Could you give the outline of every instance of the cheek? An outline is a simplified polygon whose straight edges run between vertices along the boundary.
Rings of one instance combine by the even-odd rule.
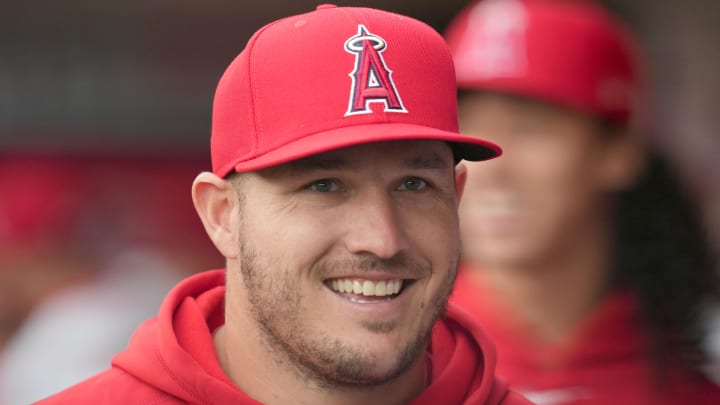
[[[508,167],[508,178],[525,188],[532,191],[538,195],[554,194],[558,196],[569,197],[573,194],[589,186],[588,180],[591,176],[593,164],[592,154],[588,151],[572,142],[538,142],[537,144],[521,147],[516,150]]]
[[[456,274],[460,253],[460,239],[459,222],[457,216],[457,208],[453,207],[452,211],[448,210],[444,215],[433,216],[425,215],[423,220],[418,220],[416,215],[413,222],[418,226],[409,229],[408,237],[411,241],[411,255],[418,257],[420,261],[428,264],[431,269],[430,277],[417,285],[422,289],[423,300],[421,304],[424,314],[423,319],[433,318],[437,316],[438,304],[443,302],[450,293]]]
[[[570,154],[558,154],[552,159],[544,159],[528,167],[524,174],[523,192],[531,227],[538,227],[547,231],[551,229],[565,229],[571,226],[573,222],[583,221],[583,217],[591,214],[597,197],[592,180],[591,166],[587,159],[569,158]]]
[[[429,256],[430,261],[437,261],[436,265],[446,265],[447,260],[457,254],[459,247],[459,230],[458,209],[455,201],[439,204],[432,209],[419,212],[406,210],[403,214],[403,219],[406,236],[420,253]]]
[[[473,185],[485,183],[487,176],[492,172],[488,169],[498,161],[490,161],[486,162],[464,162],[467,171],[465,189],[464,187],[463,198],[467,192],[473,192]],[[496,158],[496,160],[502,159],[505,157]]]
[[[244,238],[251,238],[253,245],[264,248],[263,255],[277,265],[301,270],[310,267],[332,246],[334,234],[336,227],[329,227],[327,223],[336,223],[337,219],[333,218],[331,210],[322,215],[294,210],[285,211],[257,209],[245,216]],[[298,276],[303,273],[297,271]]]

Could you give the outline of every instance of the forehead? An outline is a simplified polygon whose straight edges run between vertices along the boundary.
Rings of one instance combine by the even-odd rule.
[[[491,91],[464,91],[459,97],[459,106],[462,106],[466,109],[475,107],[486,106],[501,105],[526,112],[533,111],[546,111],[564,109],[560,106],[544,100],[529,97],[515,94]]]
[[[323,170],[358,169],[364,166],[375,166],[423,169],[444,169],[453,167],[453,156],[451,148],[446,142],[440,141],[418,140],[405,140],[403,141],[387,141],[357,145],[325,152],[273,167],[261,170],[260,174],[299,174],[310,171]]]
[[[520,120],[525,119],[536,119],[586,121],[586,123],[594,126],[598,123],[598,119],[587,112],[547,100],[527,96],[491,91],[465,91],[459,97],[459,112],[461,119],[466,122],[480,119],[484,120],[496,118],[502,114],[509,115],[514,119]]]

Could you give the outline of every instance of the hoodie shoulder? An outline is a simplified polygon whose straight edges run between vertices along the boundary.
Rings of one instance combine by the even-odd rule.
[[[153,405],[166,405],[185,403],[176,398],[143,383],[131,375],[120,369],[112,368],[36,403],[35,405],[65,405],[69,404],[78,405],[125,405],[130,404]]]

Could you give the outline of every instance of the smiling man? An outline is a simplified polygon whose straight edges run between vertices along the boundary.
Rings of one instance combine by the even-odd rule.
[[[507,404],[528,404],[494,374],[495,354],[478,325],[447,303],[457,272],[460,242],[457,210],[466,175],[460,159],[479,161],[498,156],[500,148],[482,139],[458,134],[455,79],[451,57],[442,37],[425,24],[407,17],[367,8],[340,8],[326,4],[315,11],[277,21],[259,30],[222,76],[215,96],[211,150],[213,170],[199,174],[192,186],[193,202],[211,240],[227,260],[227,269],[200,273],[185,280],[169,293],[157,317],[140,326],[126,351],[115,357],[110,370],[50,398],[44,403],[103,404]]]

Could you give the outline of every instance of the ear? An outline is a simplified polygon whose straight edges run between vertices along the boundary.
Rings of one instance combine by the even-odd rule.
[[[467,178],[467,168],[462,161],[456,165],[455,170],[455,180],[456,196],[458,205],[462,197]]]
[[[235,187],[228,181],[221,178],[210,172],[203,172],[197,176],[192,185],[192,201],[208,235],[218,250],[228,259],[235,259],[239,253],[239,231],[240,227],[239,198]]]
[[[604,150],[605,154],[602,161],[599,175],[600,186],[605,190],[611,192],[621,191],[629,188],[636,183],[644,171],[647,159],[645,146],[639,136],[634,136],[628,133],[614,133],[612,134],[604,134],[607,138]]]

